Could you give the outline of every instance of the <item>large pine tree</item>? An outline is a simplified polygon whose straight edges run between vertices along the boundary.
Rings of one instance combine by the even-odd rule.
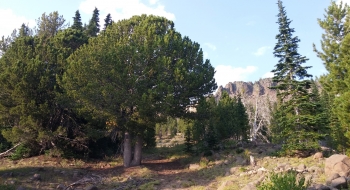
[[[292,154],[299,151],[307,151],[318,147],[317,141],[321,136],[319,132],[319,122],[313,112],[314,102],[311,101],[312,95],[309,90],[311,86],[311,81],[304,79],[312,77],[306,70],[311,66],[302,66],[308,59],[298,53],[298,44],[300,41],[298,37],[294,37],[293,34],[295,30],[289,26],[291,22],[287,15],[287,14],[281,0],[278,0],[278,5],[279,11],[278,18],[279,32],[276,36],[277,42],[274,49],[274,56],[280,59],[272,71],[274,74],[273,81],[278,84],[272,88],[277,90],[278,102],[278,107],[274,117],[275,117],[275,125],[273,125],[274,139],[279,142],[283,143],[283,148],[287,154]]]
[[[346,148],[349,147],[349,142],[350,134],[347,133],[348,129],[347,124],[350,121],[347,121],[348,116],[342,117],[341,114],[349,112],[341,108],[346,101],[344,94],[348,91],[349,87],[345,82],[349,75],[348,75],[346,67],[348,61],[344,59],[347,52],[347,44],[345,41],[345,37],[349,35],[350,27],[349,6],[343,4],[343,3],[338,4],[333,1],[325,11],[324,18],[318,20],[319,25],[324,31],[321,42],[321,50],[318,50],[314,44],[314,50],[322,61],[328,73],[328,74],[321,76],[320,81],[324,90],[323,91],[323,103],[329,110],[328,115],[331,131],[330,135],[332,148],[336,149],[345,153]]]

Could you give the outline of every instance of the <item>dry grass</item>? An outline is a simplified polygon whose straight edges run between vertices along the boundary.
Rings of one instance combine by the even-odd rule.
[[[239,176],[239,174],[253,170],[252,166],[242,165],[236,162],[238,157],[246,159],[252,154],[255,158],[257,165],[271,171],[276,167],[278,163],[287,163],[296,168],[300,164],[304,164],[308,167],[313,166],[324,168],[324,159],[319,160],[315,160],[310,157],[305,159],[284,157],[278,158],[269,156],[263,153],[259,155],[257,149],[246,149],[242,154],[237,154],[235,149],[227,149],[219,153],[219,158],[212,156],[202,158],[198,155],[189,155],[182,152],[184,145],[179,145],[171,148],[157,148],[145,150],[144,155],[143,165],[126,169],[122,167],[122,161],[121,157],[111,158],[104,160],[93,161],[79,160],[72,160],[53,158],[46,156],[40,156],[17,161],[13,161],[6,159],[0,159],[0,189],[15,189],[19,186],[23,186],[27,189],[55,189],[60,184],[66,186],[85,177],[94,175],[101,177],[101,181],[93,181],[99,189],[139,189],[143,190],[154,189],[190,189],[194,190],[217,189],[221,186],[224,189],[240,189],[249,182],[256,180],[261,176],[256,174]],[[313,182],[321,183],[325,183],[325,177],[322,173],[312,178]],[[189,164],[197,164],[201,167],[195,170],[188,169]],[[32,180],[33,174],[40,174],[42,179],[40,181]],[[233,167],[237,167],[237,174],[230,174],[229,171]],[[92,184],[87,182],[87,184],[78,186],[79,188]]]

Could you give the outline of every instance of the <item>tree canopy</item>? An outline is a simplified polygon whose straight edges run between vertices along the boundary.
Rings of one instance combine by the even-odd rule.
[[[213,77],[215,72],[209,60],[203,60],[203,53],[198,43],[193,42],[187,37],[182,37],[180,33],[175,31],[173,22],[161,17],[141,15],[143,16],[135,16],[130,19],[117,22],[95,38],[89,40],[89,44],[76,51],[68,60],[69,66],[64,77],[64,85],[70,95],[84,105],[98,111],[98,113],[109,115],[120,129],[129,132],[134,132],[134,136],[140,136],[145,128],[150,125],[154,128],[154,122],[164,119],[167,115],[182,116],[186,114],[186,110],[204,96],[216,90],[216,84]]]

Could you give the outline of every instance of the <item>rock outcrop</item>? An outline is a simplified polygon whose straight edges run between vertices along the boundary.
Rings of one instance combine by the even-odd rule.
[[[329,177],[335,174],[339,174],[339,176],[341,176],[348,177],[350,170],[350,158],[345,155],[335,154],[326,159],[325,164],[325,171],[326,177]]]
[[[264,97],[269,97],[270,101],[275,102],[276,100],[276,91],[268,87],[272,87],[276,85],[272,80],[271,78],[266,78],[264,79],[260,79],[260,80],[253,83],[251,82],[247,82],[239,81],[231,82],[225,85],[225,87],[221,86],[218,89],[216,94],[215,95],[216,98],[220,98],[223,91],[229,92],[228,93],[231,98],[240,94],[243,100],[243,102],[255,102],[256,99]]]

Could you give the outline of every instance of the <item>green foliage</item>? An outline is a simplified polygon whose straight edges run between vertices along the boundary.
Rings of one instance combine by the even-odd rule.
[[[185,135],[185,147],[184,151],[187,153],[191,153],[193,150],[192,151],[193,143],[192,136],[190,127],[189,126],[186,130]]]
[[[223,92],[220,99],[217,104],[214,97],[209,97],[205,100],[200,101],[197,107],[197,113],[193,128],[193,138],[195,142],[197,142],[204,151],[216,149],[224,146],[224,141],[228,139],[232,139],[236,141],[241,140],[246,140],[248,136],[249,130],[249,125],[248,116],[245,108],[241,100],[240,96],[234,98],[230,98],[227,92]]]
[[[0,184],[0,189],[5,190],[16,190],[16,185],[10,185]]]
[[[113,156],[117,154],[119,149],[120,149],[120,145],[121,139],[119,138],[115,139],[115,141],[112,140],[111,137],[107,136],[105,137],[103,137],[96,140],[90,140],[89,144],[88,145],[89,149],[89,153],[88,154],[89,158],[104,158]]]
[[[113,23],[111,22],[113,22],[110,14],[107,14],[106,18],[104,20],[105,22],[104,26],[104,30],[109,26]]]
[[[48,14],[48,15],[45,13],[43,13],[41,17],[36,20],[37,24],[36,32],[37,36],[39,36],[43,38],[47,38],[55,36],[58,32],[64,29],[67,25],[65,24],[65,20],[62,15],[58,15],[60,14],[56,11],[53,12]]]
[[[149,148],[157,147],[156,146],[156,140],[155,135],[156,137],[155,129],[150,127],[148,128],[144,131],[144,147]]]
[[[99,10],[95,7],[94,11],[93,12],[92,18],[90,19],[89,24],[88,24],[86,29],[85,30],[88,36],[91,37],[96,37],[99,32],[100,32],[99,17]]]
[[[141,15],[133,17],[127,20],[122,20],[113,24],[94,38],[90,38],[89,43],[76,50],[68,59],[68,66],[63,78],[62,84],[70,98],[76,100],[76,104],[87,110],[93,110],[97,117],[105,117],[113,119],[115,128],[122,132],[128,132],[131,137],[141,137],[148,127],[154,127],[155,123],[164,122],[168,116],[173,118],[188,117],[187,108],[193,105],[205,95],[213,92],[216,88],[214,77],[215,72],[208,59],[203,61],[203,53],[198,43],[193,42],[187,37],[183,37],[175,30],[173,22],[162,17]],[[131,155],[131,145],[127,144],[124,150],[124,156],[128,155],[127,161]],[[129,166],[129,161],[124,163]]]
[[[31,150],[30,148],[26,147],[27,146],[23,144],[16,147],[15,152],[12,153],[10,157],[11,160],[17,160],[31,156],[30,154]]]
[[[265,182],[256,188],[259,190],[282,190],[280,189],[287,190],[304,190],[310,185],[310,181],[306,181],[306,180],[304,176],[300,174],[298,176],[297,172],[293,171],[289,171],[289,172],[277,174],[274,173],[270,175],[270,177],[269,181]]]
[[[314,50],[323,63],[328,72],[328,74],[321,76],[320,81],[325,92],[323,92],[323,103],[329,111],[326,112],[328,116],[329,120],[328,120],[330,128],[330,141],[333,148],[345,153],[347,148],[350,146],[350,135],[348,131],[349,125],[349,105],[348,101],[349,89],[349,76],[348,72],[350,63],[348,54],[349,52],[349,38],[350,27],[349,6],[341,2],[339,4],[332,0],[331,3],[325,11],[324,19],[318,19],[319,26],[324,30],[324,34],[322,34],[321,47],[322,51],[317,50],[314,44]]]
[[[6,140],[3,136],[4,135],[0,134],[0,152],[3,152],[9,149],[10,147],[11,149],[11,143]]]
[[[75,17],[73,17],[73,25],[70,27],[73,29],[79,30],[83,30],[83,25],[81,21],[81,16],[79,11],[78,9],[75,13]]]
[[[238,154],[240,154],[244,152],[244,149],[242,148],[238,148],[234,151]]]
[[[305,151],[309,151],[315,148],[318,148],[318,142],[324,135],[326,131],[326,124],[323,115],[324,111],[320,107],[320,102],[318,92],[310,92],[312,81],[304,79],[312,77],[313,76],[307,73],[308,66],[302,66],[308,59],[297,52],[299,39],[297,37],[293,37],[294,29],[289,27],[291,22],[287,16],[281,1],[278,1],[279,12],[278,16],[279,32],[276,36],[277,41],[274,51],[274,56],[280,59],[272,72],[274,73],[273,81],[277,83],[276,87],[270,87],[277,90],[278,103],[276,111],[274,112],[272,125],[273,139],[275,142],[284,144],[283,148],[284,152]]]
[[[20,142],[25,143],[33,155],[38,154],[52,148],[57,149],[65,155],[85,154],[88,150],[87,143],[92,139],[101,138],[92,135],[99,130],[103,130],[105,126],[105,120],[93,116],[91,110],[84,109],[66,95],[64,89],[61,87],[60,82],[67,65],[66,59],[77,49],[88,41],[87,37],[82,31],[70,28],[62,31],[64,24],[64,18],[55,12],[48,15],[44,14],[38,22],[39,26],[37,35],[33,36],[25,34],[26,30],[22,24],[23,34],[17,36],[0,59],[0,110],[2,114],[0,116],[0,125],[3,126],[1,134],[9,141],[14,144]],[[52,25],[53,20],[57,21],[56,25]]]

